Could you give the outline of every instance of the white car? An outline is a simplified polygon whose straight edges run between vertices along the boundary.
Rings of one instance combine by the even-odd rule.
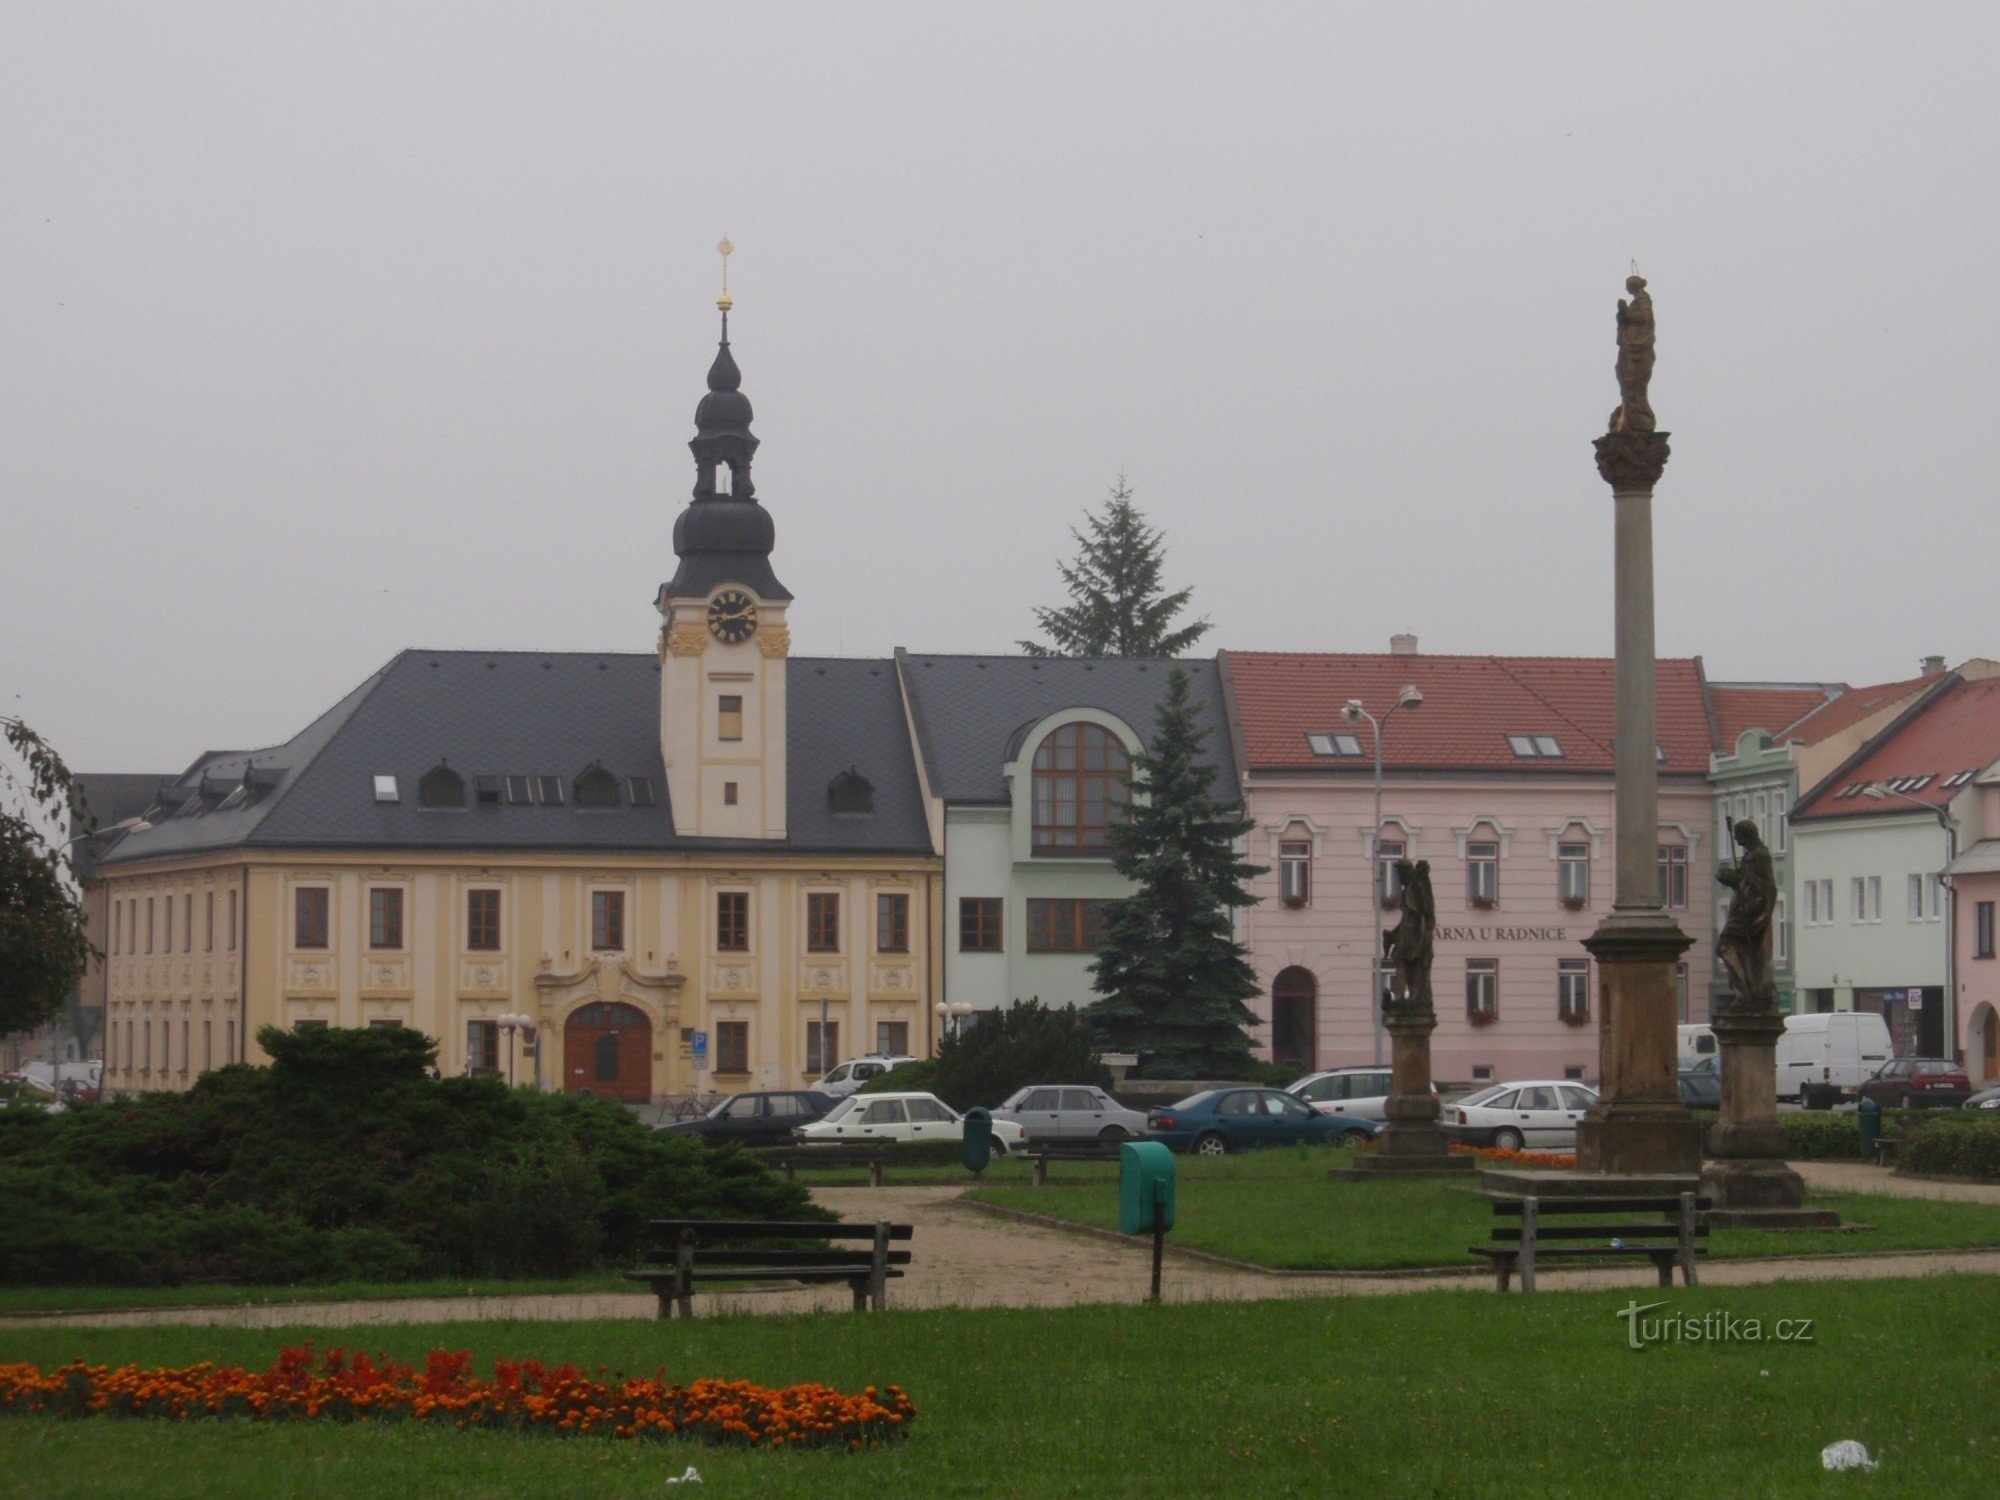
[[[794,1138],[805,1145],[852,1144],[880,1141],[962,1141],[963,1118],[929,1093],[880,1093],[845,1098],[824,1117],[794,1130]],[[992,1145],[996,1156],[1021,1148],[1026,1137],[1022,1126],[1012,1120],[992,1120]]]
[[[1575,1080],[1528,1080],[1491,1085],[1444,1106],[1441,1124],[1448,1137],[1455,1142],[1514,1150],[1574,1150],[1577,1124],[1597,1099],[1596,1091]]]
[[[897,1066],[917,1060],[909,1055],[868,1054],[837,1065],[810,1087],[814,1091],[838,1097],[850,1096],[865,1083]]]
[[[1392,1088],[1392,1070],[1387,1066],[1356,1065],[1313,1074],[1290,1085],[1286,1091],[1310,1105],[1317,1113],[1381,1121],[1386,1121],[1386,1104]],[[1431,1090],[1434,1096],[1439,1092],[1433,1082]]]

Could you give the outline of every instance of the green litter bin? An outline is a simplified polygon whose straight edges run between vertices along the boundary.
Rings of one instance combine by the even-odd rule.
[[[1171,1229],[1175,1221],[1175,1167],[1172,1155],[1166,1146],[1157,1142],[1126,1142],[1120,1147],[1120,1225],[1122,1232],[1133,1235],[1151,1233],[1155,1227],[1155,1204],[1162,1209],[1160,1228]]]
[[[1871,1097],[1864,1095],[1858,1104],[1858,1117],[1861,1155],[1864,1160],[1872,1160],[1876,1154],[1881,1134],[1881,1106]]]
[[[966,1110],[962,1118],[962,1161],[966,1168],[975,1174],[981,1174],[990,1163],[992,1152],[992,1118],[990,1112],[981,1106]]]

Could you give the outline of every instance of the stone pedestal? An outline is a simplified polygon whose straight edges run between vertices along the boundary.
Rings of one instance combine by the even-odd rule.
[[[1453,1155],[1439,1122],[1440,1104],[1432,1089],[1430,1037],[1437,1023],[1431,1006],[1388,1006],[1384,1024],[1392,1039],[1392,1091],[1385,1103],[1385,1125],[1378,1138],[1378,1150],[1358,1157],[1350,1176],[1363,1177],[1471,1172],[1474,1163],[1470,1155]]]
[[[1679,1100],[1676,1077],[1678,1004],[1676,963],[1692,942],[1663,910],[1615,910],[1584,943],[1599,965],[1601,1098],[1577,1126],[1578,1173],[1619,1176],[1694,1176],[1701,1168],[1701,1129]]]
[[[1702,1193],[1714,1203],[1711,1223],[1767,1227],[1820,1227],[1838,1224],[1837,1213],[1804,1208],[1805,1190],[1802,1178],[1786,1164],[1787,1137],[1775,1110],[1775,1043],[1785,1030],[1782,1015],[1772,1008],[1719,1010],[1710,1023],[1720,1047],[1722,1093],[1720,1121],[1708,1132],[1708,1148],[1713,1159],[1701,1174]]]

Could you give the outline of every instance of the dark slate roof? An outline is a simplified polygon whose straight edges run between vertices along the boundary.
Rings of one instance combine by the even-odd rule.
[[[155,801],[158,788],[174,779],[171,774],[77,773],[73,782],[80,796],[73,799],[68,836],[83,835],[92,823],[99,830],[109,829],[112,825],[143,814]],[[74,846],[73,863],[78,880],[89,881],[96,863],[123,834],[100,832],[96,837],[78,839]]]
[[[1240,800],[1238,779],[1229,737],[1219,667],[1214,659],[1174,661],[1164,659],[938,655],[899,652],[931,790],[949,803],[1004,804],[1009,800],[1002,767],[1018,755],[1025,730],[1050,714],[1083,706],[1118,716],[1146,742],[1151,739],[1171,669],[1177,664],[1189,673],[1192,700],[1201,708],[1200,723],[1208,732],[1203,755],[1216,769],[1214,795],[1229,801]]]
[[[795,659],[788,660],[788,841],[682,839],[674,833],[659,742],[659,668],[653,654],[404,651],[291,741],[264,751],[207,753],[165,789],[152,829],[125,837],[106,863],[181,855],[228,847],[602,851],[697,850],[929,853],[930,840],[891,661]],[[480,775],[560,776],[566,784],[563,805],[480,805],[474,789]],[[874,814],[835,817],[827,805],[827,785],[851,766],[874,786]],[[417,781],[442,761],[467,779],[464,809],[422,808]],[[577,807],[573,778],[595,763],[621,780],[620,806],[612,810]],[[633,806],[624,785],[633,776],[651,777],[658,805]],[[399,801],[374,802],[373,777],[395,775]]]

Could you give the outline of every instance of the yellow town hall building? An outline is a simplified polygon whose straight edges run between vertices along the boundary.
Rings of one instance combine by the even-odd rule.
[[[729,345],[725,296],[721,343],[696,415],[696,488],[673,528],[678,570],[660,590],[657,649],[633,654],[404,651],[284,745],[202,755],[99,862],[106,913],[106,1085],[121,1092],[185,1088],[207,1067],[265,1060],[254,1039],[261,1026],[410,1026],[436,1036],[443,1070],[512,1072],[515,1081],[635,1100],[697,1091],[795,1087],[857,1051],[928,1052],[942,955],[942,806],[927,793],[895,661],[792,657],[786,621],[792,598],[771,569],[774,524],[752,485],[752,413]]]

